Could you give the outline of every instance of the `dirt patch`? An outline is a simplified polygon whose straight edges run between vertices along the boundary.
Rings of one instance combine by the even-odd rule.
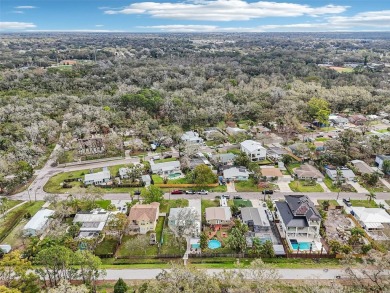
[[[324,223],[328,240],[335,240],[346,245],[350,235],[350,231],[355,225],[352,220],[347,217],[343,214],[341,209],[336,209],[327,211],[327,218]]]

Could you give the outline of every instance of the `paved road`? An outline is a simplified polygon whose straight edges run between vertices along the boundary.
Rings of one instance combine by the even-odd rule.
[[[324,269],[277,269],[278,275],[279,273],[281,279],[290,280],[317,279],[329,280],[334,279],[338,276],[341,276],[342,279],[348,277],[343,269],[329,269],[328,271],[324,271]],[[146,280],[155,279],[158,274],[162,272],[162,269],[108,269],[106,277],[103,279],[110,280],[116,280],[120,278],[127,280]],[[210,275],[219,274],[223,273],[224,270],[220,269],[207,269],[207,273]],[[241,271],[245,274],[249,273],[249,269],[244,269]]]

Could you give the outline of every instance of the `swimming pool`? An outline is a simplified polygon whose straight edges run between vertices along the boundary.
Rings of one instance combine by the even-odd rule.
[[[310,250],[310,247],[314,248],[313,247],[311,242],[298,242],[297,240],[293,239],[291,239],[290,242],[294,250],[298,250],[298,246],[299,248],[299,250]]]
[[[199,249],[200,248],[200,244],[198,243],[193,243],[195,244],[191,244],[191,247],[194,249]]]
[[[214,240],[210,240],[208,243],[208,247],[211,249],[216,249],[221,247],[221,242],[217,240],[213,239]]]
[[[177,178],[181,176],[183,174],[179,173],[172,173],[168,175],[168,178],[171,179]]]
[[[269,236],[265,237],[260,237],[259,239],[262,244],[263,244],[267,241],[271,241],[272,243],[272,241],[271,237],[267,237]]]

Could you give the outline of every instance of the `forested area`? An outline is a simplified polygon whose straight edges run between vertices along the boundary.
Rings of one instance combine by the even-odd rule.
[[[15,185],[32,176],[32,169],[40,166],[58,141],[63,145],[75,138],[85,138],[97,133],[105,135],[109,141],[115,141],[113,148],[119,143],[121,133],[130,130],[142,139],[149,140],[168,136],[176,143],[182,130],[201,129],[229,121],[249,120],[267,125],[275,121],[292,126],[291,132],[300,132],[300,122],[313,120],[308,113],[307,102],[314,97],[328,100],[332,112],[341,112],[347,110],[353,113],[375,114],[379,111],[390,112],[390,97],[389,68],[384,66],[370,67],[365,63],[388,64],[390,42],[386,34],[379,34],[376,40],[366,36],[332,38],[332,35],[268,34],[228,35],[153,35],[97,34],[83,35],[53,34],[23,35],[4,35],[0,44],[0,182],[8,175],[15,175]],[[341,73],[317,65],[328,62],[340,66],[351,61],[360,64],[350,73]],[[60,65],[65,60],[77,60],[74,65]]]

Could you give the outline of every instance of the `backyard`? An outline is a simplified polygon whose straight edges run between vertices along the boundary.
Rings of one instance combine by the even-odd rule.
[[[289,185],[292,191],[297,192],[324,192],[323,188],[317,183],[312,184],[307,181],[300,180],[296,180],[290,183],[289,184]]]

